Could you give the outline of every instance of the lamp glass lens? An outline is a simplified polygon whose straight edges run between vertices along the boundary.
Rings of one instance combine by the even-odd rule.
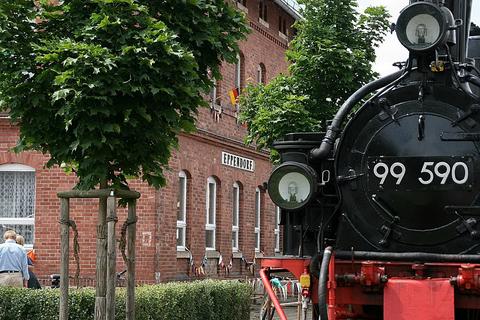
[[[413,17],[408,23],[406,29],[406,35],[411,44],[418,48],[424,47],[428,47],[437,41],[440,36],[441,31],[439,22],[437,20],[434,16],[427,14],[420,14]]]
[[[284,201],[292,204],[301,203],[306,200],[309,196],[311,192],[311,188],[309,180],[305,176],[300,173],[296,172],[291,172],[286,174],[281,178],[279,182],[278,187],[279,194]]]

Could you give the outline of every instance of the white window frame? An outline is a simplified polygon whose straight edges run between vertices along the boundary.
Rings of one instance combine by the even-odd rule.
[[[217,93],[217,85],[218,85],[216,80],[215,80],[212,88],[211,89],[210,96],[210,100],[211,106],[216,106],[217,104],[217,98],[218,100]]]
[[[261,65],[259,64],[257,68],[257,83],[261,84],[262,82],[263,84],[263,71]]]
[[[33,232],[35,235],[35,215],[36,191],[35,193],[33,202],[33,216],[26,218],[2,218],[0,215],[0,224],[9,225],[33,225]],[[0,172],[34,172],[35,174],[35,169],[29,166],[21,164],[18,164],[6,164],[0,165]],[[26,243],[24,247],[27,249],[32,249],[35,243]],[[35,242],[35,239],[33,235],[33,242]]]
[[[177,201],[177,207],[183,214],[183,219],[179,221],[177,215],[177,239],[178,237],[179,229],[183,229],[183,239],[181,239],[182,245],[177,245],[177,251],[185,251],[186,243],[186,232],[187,224],[186,220],[187,212],[186,207],[187,209],[187,189],[188,179],[186,174],[184,171],[180,171],[178,177],[179,177],[178,181],[181,185],[183,178],[183,185],[181,186],[179,184],[179,189],[180,191],[180,186],[183,190],[183,197],[182,201]]]
[[[241,84],[242,66],[242,62],[241,55],[239,54],[237,54],[237,60],[235,66],[234,83],[234,87],[237,88],[239,93],[241,92]]]
[[[281,213],[280,207],[276,206],[275,207],[275,227],[274,231],[275,239],[275,252],[280,252],[280,218],[281,220],[280,211]]]
[[[255,191],[255,223],[254,234],[256,235],[255,248],[255,252],[260,252],[260,248],[261,238],[260,240],[261,232],[261,192],[259,188],[257,187]]]
[[[208,231],[213,231],[213,247],[208,247],[206,246],[206,250],[216,250],[216,213],[217,191],[217,184],[216,180],[212,177],[208,177],[206,187],[206,221],[205,230]],[[212,205],[210,202],[210,184],[214,185],[213,191],[214,193],[213,197],[214,201]],[[209,218],[210,206],[213,206],[213,222],[208,220],[210,219]],[[206,244],[206,240],[205,243]]]
[[[239,222],[240,216],[240,189],[239,185],[236,181],[233,185],[233,187],[232,192],[233,190],[232,199],[232,252],[238,252],[239,248],[239,228],[240,220]],[[237,224],[235,226],[234,222],[236,220]],[[236,197],[236,203],[235,200],[235,195]]]

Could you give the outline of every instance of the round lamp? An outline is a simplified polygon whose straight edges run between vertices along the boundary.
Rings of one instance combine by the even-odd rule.
[[[396,30],[397,36],[402,45],[411,51],[418,52],[423,52],[432,50],[445,43],[446,39],[446,35],[448,30],[447,19],[441,9],[433,4],[426,2],[417,2],[405,8],[401,13],[396,24]]]
[[[268,192],[273,202],[282,209],[289,210],[297,210],[302,208],[307,204],[308,204],[312,196],[316,192],[317,178],[315,171],[311,167],[298,163],[293,163],[286,162],[274,170],[269,179],[268,184]]]

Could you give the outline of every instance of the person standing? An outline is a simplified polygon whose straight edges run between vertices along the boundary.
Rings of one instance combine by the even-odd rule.
[[[17,233],[16,239],[16,243],[22,247],[27,254],[28,268],[29,275],[29,279],[27,283],[27,287],[33,289],[41,289],[41,286],[34,272],[33,271],[34,266],[33,261],[30,257],[28,252],[25,249],[25,240],[23,236],[18,234]]]
[[[27,255],[21,246],[16,243],[16,232],[12,230],[7,230],[4,234],[4,243],[0,245],[0,286],[22,287],[26,287],[29,279],[28,264]]]

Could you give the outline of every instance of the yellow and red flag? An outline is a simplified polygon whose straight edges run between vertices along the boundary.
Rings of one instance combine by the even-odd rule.
[[[230,89],[229,94],[230,100],[232,105],[236,105],[237,104],[237,100],[239,95],[239,89],[237,88],[235,88],[231,90]]]

